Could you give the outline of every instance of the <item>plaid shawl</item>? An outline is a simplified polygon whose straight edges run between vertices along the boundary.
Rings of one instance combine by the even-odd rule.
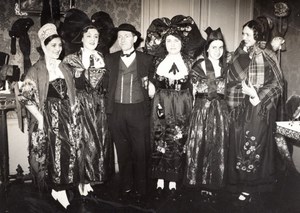
[[[216,84],[217,79],[216,78],[214,69],[212,64],[210,60],[205,56],[202,58],[200,58],[193,64],[191,74],[190,73],[192,83],[194,84],[198,81],[201,81],[201,79],[207,79],[207,84],[208,88],[207,89],[208,96],[210,100],[215,97],[216,97],[217,93],[217,82]],[[225,69],[222,64],[221,74],[222,78],[226,79],[226,69]],[[206,75],[202,68],[201,64],[204,60],[205,61]]]
[[[228,88],[227,93],[228,100],[228,104],[231,109],[241,106],[244,101],[246,96],[242,92],[241,82],[244,80],[251,82],[256,90],[261,101],[261,108],[260,112],[262,115],[266,115],[266,112],[273,107],[277,107],[277,102],[282,93],[283,87],[283,75],[276,57],[275,53],[270,50],[266,49],[262,49],[255,45],[252,50],[250,54],[246,52],[242,49],[242,45],[240,45],[234,54],[231,66],[229,68],[227,84]],[[253,57],[250,59],[249,55]]]

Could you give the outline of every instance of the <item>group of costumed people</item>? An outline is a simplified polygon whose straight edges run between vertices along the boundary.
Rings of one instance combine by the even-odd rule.
[[[293,165],[286,141],[279,145],[276,130],[275,120],[280,120],[283,116],[276,110],[285,106],[278,106],[284,103],[282,99],[284,92],[284,77],[275,53],[270,47],[271,22],[265,17],[259,17],[244,24],[242,30],[242,40],[238,48],[231,55],[227,51],[223,35],[220,28],[214,30],[209,27],[205,30],[207,37],[204,41],[192,17],[174,16],[171,20],[164,18],[155,19],[148,28],[145,46],[145,52],[154,55],[152,76],[151,81],[155,85],[155,89],[150,120],[151,146],[151,177],[157,179],[156,192],[155,198],[160,199],[165,188],[165,183],[168,182],[170,193],[175,195],[177,183],[182,183],[186,187],[200,190],[204,199],[216,201],[219,190],[227,190],[236,195],[238,204],[250,202],[253,197],[261,193],[273,191],[279,174],[285,166]]]
[[[98,16],[109,15],[103,12],[95,13],[91,20],[81,11],[72,8],[67,14],[64,22],[60,28],[60,36],[56,26],[51,23],[44,24],[37,33],[41,43],[40,51],[41,57],[29,70],[21,87],[22,92],[19,99],[29,112],[27,116],[29,133],[29,161],[32,175],[40,189],[52,190],[51,193],[54,199],[58,200],[65,208],[69,205],[69,193],[76,182],[81,195],[85,196],[93,190],[91,184],[104,183],[112,172],[113,160],[113,151],[108,129],[104,103],[104,96],[106,92],[108,75],[105,66],[103,54],[97,50],[100,32],[106,27],[106,33],[112,23],[111,19],[104,19],[109,24],[96,22]],[[64,51],[74,52],[62,58],[64,36],[70,38],[65,40],[69,48]],[[81,14],[79,22],[72,22],[74,17],[78,18]],[[104,26],[100,28],[96,24]]]
[[[38,34],[41,44],[41,57],[29,70],[25,77],[19,98],[28,111],[29,129],[29,159],[31,171],[40,188],[51,189],[52,196],[66,208],[69,204],[67,192],[77,186],[81,195],[85,196],[93,191],[93,185],[104,183],[109,180],[114,172],[114,155],[113,143],[115,143],[123,193],[136,188],[140,194],[147,195],[147,174],[156,181],[155,199],[160,199],[163,195],[163,191],[169,191],[175,201],[178,184],[201,190],[201,195],[215,200],[218,190],[227,189],[238,194],[239,201],[249,201],[253,193],[272,190],[276,182],[276,167],[279,157],[274,134],[277,104],[283,92],[283,75],[274,52],[266,47],[268,29],[265,21],[258,19],[247,22],[243,27],[243,40],[234,53],[228,57],[224,38],[220,28],[214,30],[209,27],[205,30],[207,38],[203,38],[194,20],[190,16],[176,15],[172,19],[158,18],[153,20],[147,31],[144,52],[136,51],[134,46],[140,39],[141,34],[131,24],[123,24],[115,28],[108,14],[103,12],[96,13],[90,18],[80,10],[72,9],[66,13],[64,22],[58,28],[49,22],[41,27]],[[110,54],[109,49],[117,38],[122,51]],[[287,149],[280,152],[287,153]]]

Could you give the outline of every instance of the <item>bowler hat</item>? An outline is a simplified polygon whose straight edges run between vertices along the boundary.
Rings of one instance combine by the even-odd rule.
[[[133,25],[126,23],[122,23],[124,24],[118,25],[120,26],[114,29],[118,32],[119,31],[129,31],[133,33],[137,36],[140,37],[141,35],[141,33],[137,31],[135,27]]]

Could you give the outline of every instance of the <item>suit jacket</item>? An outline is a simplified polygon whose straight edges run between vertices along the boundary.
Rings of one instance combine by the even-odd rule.
[[[107,101],[106,112],[110,115],[113,111],[114,102],[115,98],[115,92],[117,84],[118,77],[120,64],[120,59],[121,51],[120,51],[113,53],[106,56],[105,61],[106,66],[108,71],[109,71],[109,77],[108,90]],[[140,78],[141,79],[145,77],[149,79],[151,67],[152,67],[152,56],[142,52],[136,51],[137,70],[137,74]],[[146,115],[150,115],[150,100],[148,95],[148,91],[142,87],[145,102],[144,100],[145,113]]]

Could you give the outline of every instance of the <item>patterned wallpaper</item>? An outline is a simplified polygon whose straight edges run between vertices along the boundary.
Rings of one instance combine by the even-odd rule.
[[[140,15],[141,7],[141,0],[76,0],[75,7],[83,11],[90,16],[96,12],[101,11],[107,12],[112,18],[114,22],[115,26],[117,26],[125,22],[127,22],[133,24],[139,31],[141,20],[141,13]]]
[[[141,0],[75,0],[75,7],[83,11],[90,17],[96,12],[101,11],[107,12],[110,15],[114,22],[116,27],[122,23],[127,22],[132,24],[136,26],[137,30],[140,30],[141,16]],[[9,35],[9,31],[15,21],[22,17],[15,15],[14,6],[15,0],[0,0],[0,8],[4,11],[0,13],[0,51],[10,53],[11,39]],[[39,56],[35,48],[40,45],[37,35],[40,25],[40,16],[28,16],[34,21],[34,25],[29,29],[28,33],[30,38],[31,44],[31,51],[30,58],[32,63],[34,63],[38,60]],[[17,44],[16,46],[17,50],[15,55],[10,54],[10,59],[9,64],[18,65],[23,73],[23,56],[19,48],[18,39],[17,40]],[[112,48],[116,49],[117,47]]]
[[[91,17],[95,12],[99,11],[103,11],[109,14],[113,20],[114,24],[116,27],[123,23],[129,23],[135,26],[138,31],[140,31],[141,21],[141,1],[143,0],[75,0],[76,2],[76,8],[77,8],[83,11]],[[114,44],[111,49],[111,53],[119,49],[118,45]]]

